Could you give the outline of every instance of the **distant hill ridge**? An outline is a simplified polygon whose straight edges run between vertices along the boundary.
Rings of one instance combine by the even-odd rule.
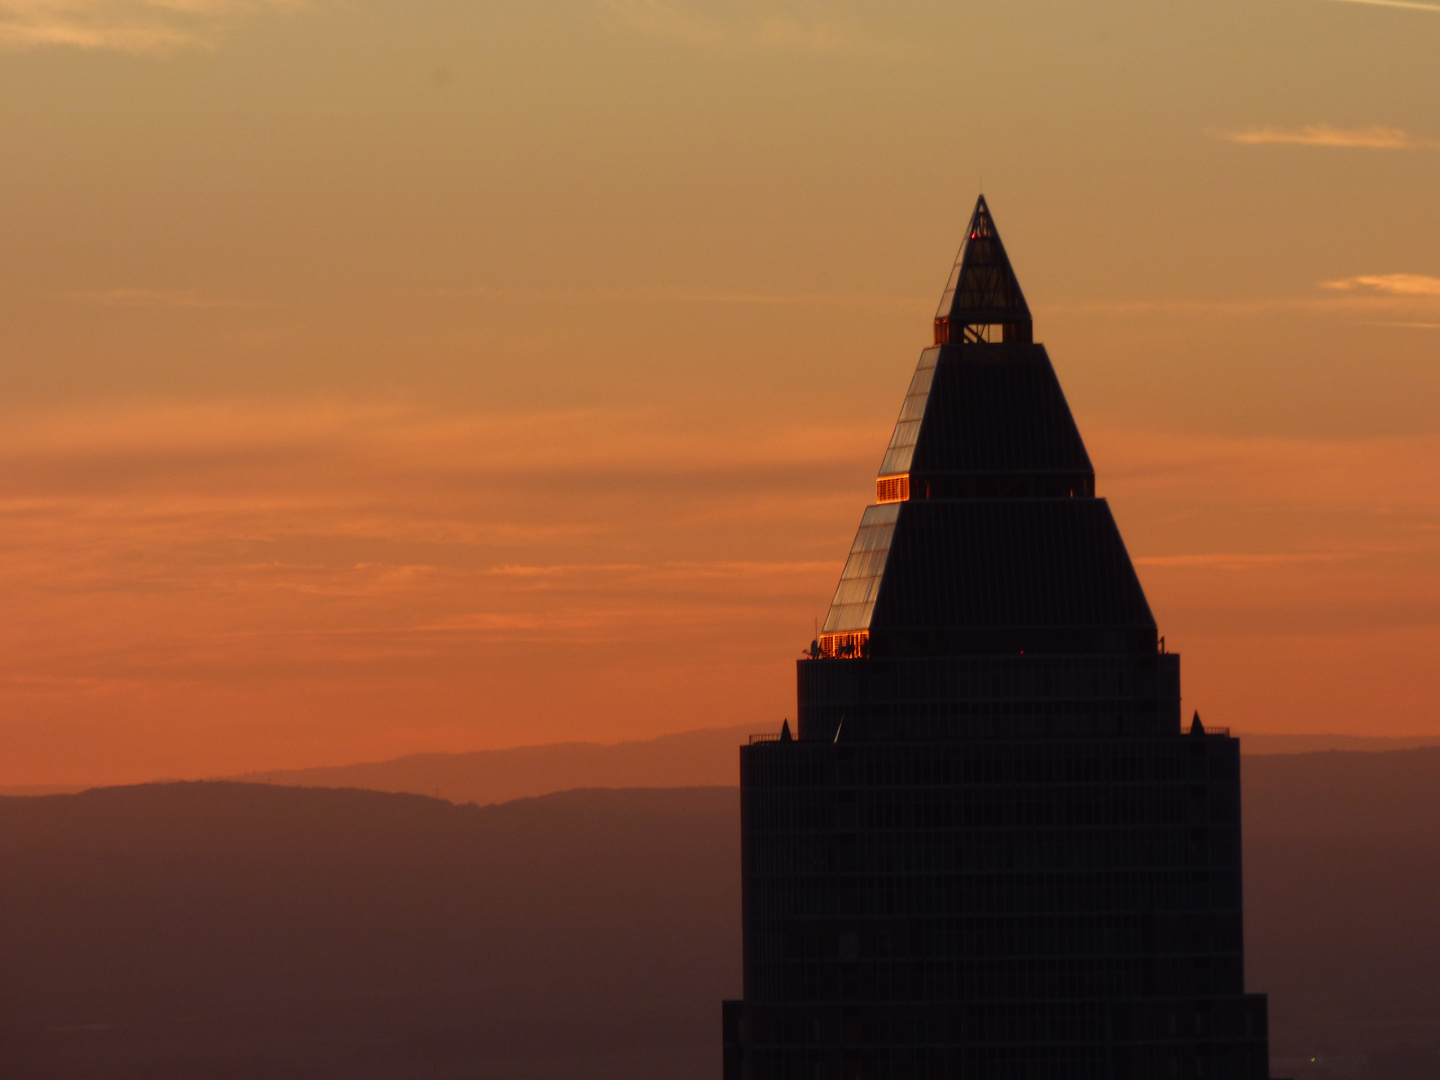
[[[283,786],[347,788],[426,795],[458,803],[488,804],[582,788],[733,786],[738,785],[738,749],[751,733],[765,729],[766,725],[754,724],[727,728],[706,729],[614,744],[576,742],[458,753],[420,753],[382,761],[336,766],[266,771],[214,778]],[[1242,752],[1250,756],[1296,754],[1330,751],[1388,752],[1440,745],[1440,737],[1383,738],[1346,735],[1242,735]],[[86,785],[55,785],[43,787],[0,787],[0,795],[42,795],[76,793]]]
[[[482,805],[582,788],[650,788],[738,786],[738,749],[757,725],[701,730],[618,744],[563,743],[464,753],[433,753],[409,755],[386,761],[331,767],[251,773],[228,778],[251,783],[317,787],[347,787],[428,795],[458,803],[474,802]]]
[[[482,808],[386,792],[194,781],[95,789],[72,795],[0,799],[0,1077],[10,1080],[450,1080],[681,1080],[717,1073],[716,1001],[740,992],[738,791],[734,788],[577,791]]]
[[[459,803],[473,802],[483,805],[580,788],[731,786],[738,785],[738,747],[763,724],[730,728],[707,729],[618,744],[566,743],[477,752],[417,754],[380,762],[331,767],[251,773],[229,778],[244,782],[317,787],[347,787],[428,795]],[[1251,755],[1294,754],[1336,750],[1382,752],[1440,744],[1440,739],[1387,739],[1337,735],[1242,735],[1242,750]]]

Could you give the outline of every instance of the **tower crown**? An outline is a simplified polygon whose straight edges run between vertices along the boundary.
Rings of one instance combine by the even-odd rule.
[[[946,289],[935,324],[937,344],[922,351],[877,476],[875,504],[866,509],[816,646],[824,656],[881,656],[1154,652],[1156,625],[1107,504],[1095,496],[1095,473],[1048,355],[1033,339],[1031,316],[982,195]]]
[[[1033,321],[983,194],[978,197],[966,235],[937,310],[934,322],[934,344],[995,341],[995,328],[1000,327],[999,341],[1025,343],[1033,341]]]

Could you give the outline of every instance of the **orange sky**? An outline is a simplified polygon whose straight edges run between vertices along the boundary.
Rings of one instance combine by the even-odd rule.
[[[793,661],[825,609],[974,197],[982,182],[1169,646],[1183,653],[1186,705],[1242,731],[1439,735],[1440,467],[1440,9],[1320,0],[1251,4],[883,4],[866,0],[581,0],[504,4],[361,0],[0,0],[0,702],[0,784],[127,781],[574,739],[613,740],[737,722],[768,728],[793,710]]]

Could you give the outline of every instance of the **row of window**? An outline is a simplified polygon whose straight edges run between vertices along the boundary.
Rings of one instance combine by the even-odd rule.
[[[1169,957],[1035,961],[1001,960],[865,962],[848,965],[805,963],[755,963],[747,989],[753,1001],[826,1001],[859,1002],[1021,999],[1114,998],[1118,997],[1237,994],[1243,989],[1243,969],[1239,955],[1216,957]]]
[[[1181,1049],[1165,1044],[1117,1049],[1079,1045],[1059,1047],[955,1047],[907,1049],[872,1048],[841,1053],[763,1048],[748,1051],[750,1080],[1036,1080],[1264,1080],[1270,1075],[1263,1043]]]
[[[1178,703],[1164,709],[1154,700],[1138,699],[1120,703],[1027,708],[1020,704],[1004,705],[1002,717],[986,706],[939,703],[911,705],[822,706],[802,705],[799,723],[800,746],[832,745],[840,733],[845,748],[888,746],[913,750],[933,749],[934,744],[968,745],[995,741],[1063,744],[1118,739],[1129,741],[1168,738],[1178,734]]]
[[[902,699],[967,700],[1017,698],[1088,698],[1141,694],[1154,697],[1160,685],[1159,667],[1175,665],[1151,653],[1138,656],[1092,655],[1056,655],[1044,653],[1024,656],[956,656],[873,658],[860,667],[801,666],[808,697],[821,703],[836,694],[845,702]]]
[[[1150,829],[1137,836],[1128,830],[1119,836],[1099,830],[1023,830],[985,831],[819,832],[750,835],[743,860],[747,874],[762,877],[811,876],[841,874],[884,875],[1038,872],[1064,873],[1147,869],[1174,870],[1239,865],[1241,847],[1235,829]]]
[[[993,957],[1095,957],[1242,954],[1242,934],[1239,914],[1179,918],[1049,917],[981,917],[868,922],[856,925],[805,920],[791,923],[760,922],[752,925],[747,941],[747,955],[757,961],[889,959],[918,960]]]
[[[1219,998],[1148,1000],[981,1001],[910,1004],[869,1003],[864,1006],[750,1003],[747,1045],[912,1046],[1073,1043],[1111,1044],[1143,1042],[1248,1041],[1264,1035],[1265,1019],[1263,1004],[1256,997],[1225,995]]]
[[[959,788],[946,792],[922,789],[899,790],[871,789],[836,797],[827,792],[815,794],[744,789],[745,829],[758,836],[802,829],[853,829],[899,831],[1024,829],[1079,830],[1101,827],[1175,827],[1213,822],[1239,822],[1238,787],[1202,788],[1197,793],[1176,785],[1154,786],[1147,790],[1137,786],[1119,791],[1056,787],[1042,793],[1034,790]],[[1057,835],[1056,841],[1071,839]]]
[[[1049,877],[1001,878],[909,878],[906,885],[850,879],[799,879],[778,890],[746,883],[746,919],[852,916],[910,916],[972,914],[1038,914],[1065,915],[1090,912],[1151,914],[1160,911],[1231,911],[1240,909],[1239,869],[1206,873],[1076,874],[1058,880]]]
[[[1148,629],[1152,642],[1155,624],[1109,510],[1104,500],[1075,499],[999,500],[911,501],[871,509],[901,508],[870,629],[875,632],[1016,628],[1094,630]]]
[[[747,783],[773,789],[835,786],[885,786],[1028,785],[1065,786],[1159,784],[1209,779],[1238,781],[1238,755],[1231,740],[1179,737],[1144,742],[1078,741],[1045,746],[1026,742],[959,742],[924,746],[884,744],[857,748],[799,742],[789,744],[765,743],[744,753],[742,765]],[[907,712],[905,723],[915,719]]]

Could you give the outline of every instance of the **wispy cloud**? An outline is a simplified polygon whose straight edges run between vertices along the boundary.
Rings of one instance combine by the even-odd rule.
[[[1297,145],[1317,147],[1361,149],[1411,149],[1434,146],[1434,141],[1419,139],[1400,129],[1382,126],[1348,129],[1339,129],[1327,124],[1319,124],[1293,129],[1265,127],[1239,131],[1214,131],[1214,135],[1227,141],[1243,145]]]
[[[1271,568],[1303,564],[1323,564],[1362,557],[1356,553],[1340,552],[1318,552],[1314,553],[1212,553],[1164,556],[1141,556],[1134,559],[1136,565],[1174,569],[1190,569],[1232,571],[1266,570]]]
[[[209,46],[237,18],[264,12],[295,10],[305,6],[306,0],[0,0],[0,48],[19,49],[62,47],[162,54],[185,48]]]
[[[253,306],[247,302],[210,297],[193,290],[165,290],[122,288],[109,290],[66,293],[66,298],[73,301],[109,307],[130,308],[208,309],[246,307]]]
[[[1369,292],[1392,296],[1419,297],[1440,297],[1440,277],[1414,274],[1388,274],[1384,275],[1362,275],[1323,283],[1323,287],[1332,290]]]
[[[1366,6],[1380,7],[1440,13],[1440,4],[1420,2],[1416,0],[1329,0],[1335,2]]]
[[[332,723],[354,738],[356,694],[392,732],[396,716],[419,716],[421,728],[457,723],[455,738],[512,741],[537,722],[593,725],[598,714],[663,721],[686,692],[705,700],[686,710],[687,723],[717,725],[785,697],[784,661],[758,681],[740,675],[764,659],[797,653],[829,598],[886,433],[869,426],[741,428],[665,408],[500,414],[441,411],[402,402],[218,402],[115,402],[54,410],[16,404],[0,410],[0,676],[0,781],[15,777],[14,726],[38,709],[71,708],[84,717],[157,694],[174,703],[153,714],[161,727],[198,713],[216,694],[273,700],[301,685],[298,734]],[[244,729],[266,710],[237,703],[231,716]],[[273,738],[254,732],[261,763],[281,754]],[[212,709],[207,721],[234,732]],[[335,703],[313,709],[316,694]]]
[[[788,709],[794,687],[783,660],[806,644],[831,595],[889,425],[792,427],[659,407],[494,414],[436,409],[402,401],[214,401],[105,402],[53,410],[21,402],[0,409],[0,739],[0,782],[215,772],[329,757],[355,760],[450,746],[513,745],[542,729],[551,740],[664,729],[682,703],[686,725],[713,726]],[[1352,654],[1357,623],[1402,627],[1420,650],[1434,650],[1440,538],[1439,435],[1352,441],[1241,438],[1081,425],[1172,642],[1302,634],[1307,648],[1338,625]],[[1277,689],[1332,717],[1307,668]],[[125,755],[73,735],[82,723],[124,731]],[[1402,690],[1427,703],[1423,658]],[[176,741],[205,717],[205,742]],[[1396,683],[1391,667],[1376,677],[1376,691]]]
[[[892,57],[910,50],[904,45],[854,23],[840,19],[822,6],[743,0],[599,0],[606,9],[633,28],[650,35],[714,49],[763,50],[774,49],[823,55]]]
[[[1354,278],[1339,282],[1321,282],[1318,287],[1327,291],[1318,294],[1278,295],[1236,300],[1206,299],[1127,300],[1033,305],[1032,309],[1044,315],[1087,318],[1123,316],[1156,316],[1246,318],[1282,313],[1345,314],[1380,314],[1433,309],[1440,295],[1427,289],[1416,289],[1406,292],[1376,287],[1365,278]]]
[[[653,35],[708,46],[723,46],[730,43],[727,28],[720,20],[664,0],[604,0],[605,7],[635,28]]]
[[[588,288],[584,287],[533,289],[501,288],[477,286],[471,288],[442,290],[439,295],[511,302],[568,303],[700,304],[704,305],[856,307],[901,310],[928,309],[931,303],[929,297],[847,293],[774,293],[719,289],[671,287]]]

